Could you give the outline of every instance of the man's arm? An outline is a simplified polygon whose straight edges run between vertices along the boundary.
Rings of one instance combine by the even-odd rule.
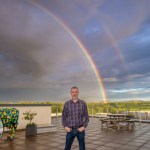
[[[65,103],[63,108],[62,115],[62,124],[66,131],[69,132],[71,131],[71,128],[67,127],[67,121],[66,123],[67,117],[67,104]]]
[[[83,127],[86,128],[89,122],[89,118],[88,111],[86,103],[84,105],[83,117],[84,117],[83,123]]]
[[[66,127],[66,123],[67,113],[66,103],[65,103],[63,108],[62,115],[62,124],[64,128]]]

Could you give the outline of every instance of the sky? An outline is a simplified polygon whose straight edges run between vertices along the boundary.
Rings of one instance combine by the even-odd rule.
[[[150,12],[150,0],[71,0],[73,1],[65,0],[1,0],[0,3],[0,101],[6,102],[31,101],[59,101],[63,102],[70,99],[70,88],[76,86],[80,89],[79,98],[88,101],[117,101],[140,100],[150,100]]]

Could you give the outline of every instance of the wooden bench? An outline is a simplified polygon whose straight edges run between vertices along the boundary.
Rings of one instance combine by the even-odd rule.
[[[102,118],[104,119],[100,119],[101,123],[101,128],[103,128],[105,126],[107,129],[111,127],[117,127],[118,125],[118,121],[114,119],[106,118]]]
[[[113,118],[109,119],[111,118],[102,118],[101,120],[100,118],[101,124],[101,128],[107,127],[105,128],[108,128],[106,129],[114,127],[118,130],[122,129],[120,128],[125,128],[130,129],[128,130],[134,129],[135,125],[135,121],[131,119],[123,120],[111,119]]]
[[[126,120],[129,131],[130,130],[135,128],[135,121],[132,119],[128,120]]]

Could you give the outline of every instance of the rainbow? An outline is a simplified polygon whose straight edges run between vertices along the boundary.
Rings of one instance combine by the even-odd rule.
[[[44,12],[50,16],[62,27],[63,27],[64,30],[68,32],[67,33],[71,36],[81,49],[88,60],[93,70],[98,82],[100,90],[102,94],[103,101],[104,103],[108,103],[106,94],[105,89],[103,84],[102,79],[98,70],[95,63],[94,62],[91,57],[88,51],[85,47],[81,42],[77,36],[78,35],[76,35],[69,29],[70,28],[66,26],[68,25],[66,25],[51,12],[49,11],[51,10],[48,10],[34,1],[29,1],[29,3],[30,3],[36,7],[40,9]]]
[[[112,46],[116,52],[116,53],[119,57],[120,61],[123,65],[124,70],[128,73],[128,69],[126,65],[126,62],[121,51],[121,48],[120,48],[118,43],[115,37],[110,30],[110,28],[108,26],[106,21],[105,20],[106,17],[108,20],[112,20],[108,15],[104,15],[104,12],[103,14],[99,14],[100,16],[98,17],[101,17],[103,21],[103,28],[105,32],[105,33],[109,39],[107,39],[111,42]]]
[[[125,61],[125,60],[122,54],[119,46],[118,45],[116,38],[114,38],[114,37],[109,29],[106,24],[106,22],[105,24],[103,20],[103,22],[104,26],[103,26],[107,36],[108,36],[110,41],[111,41],[111,43],[119,57],[120,61],[122,64],[126,64]],[[126,66],[124,66],[124,69],[127,71],[128,70]]]

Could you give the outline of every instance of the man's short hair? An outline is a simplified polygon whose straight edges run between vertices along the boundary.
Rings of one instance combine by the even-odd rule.
[[[71,88],[71,92],[72,90],[73,89],[77,89],[79,91],[78,87],[75,86]]]

